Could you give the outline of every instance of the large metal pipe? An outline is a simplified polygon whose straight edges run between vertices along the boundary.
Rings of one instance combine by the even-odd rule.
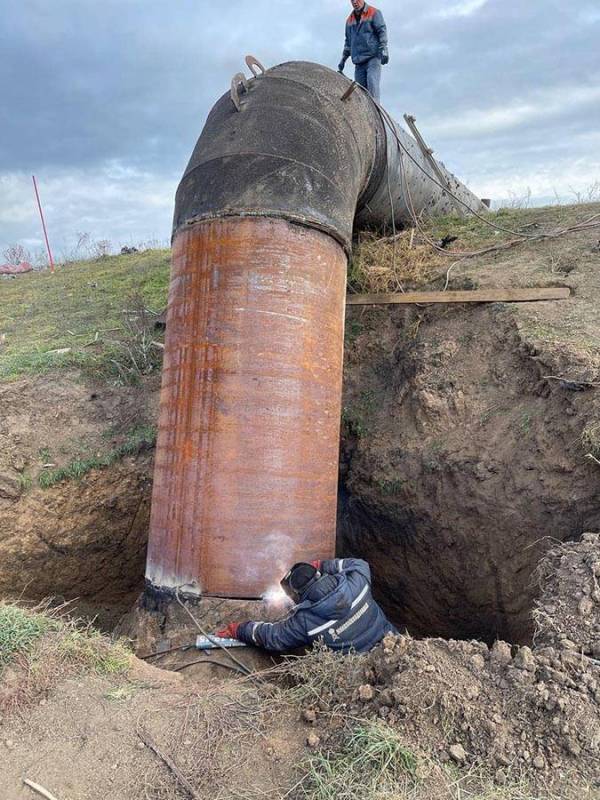
[[[174,226],[173,258],[146,582],[153,590],[258,599],[293,561],[334,555],[346,268],[354,225],[402,224],[413,210],[450,211],[452,201],[404,155],[395,134],[427,168],[417,145],[399,128],[393,134],[369,96],[358,90],[342,101],[349,82],[332,70],[298,61],[277,67],[250,81],[239,112],[227,94],[212,109],[177,192]],[[457,181],[455,187],[468,204],[479,209],[481,202]]]

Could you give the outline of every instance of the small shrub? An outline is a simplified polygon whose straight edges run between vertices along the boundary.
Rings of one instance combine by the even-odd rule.
[[[109,240],[103,239],[97,241],[93,243],[92,248],[92,257],[96,259],[102,259],[106,258],[111,254],[112,248],[112,244]]]
[[[55,621],[41,614],[12,605],[0,603],[0,671],[18,654],[26,654],[42,635],[56,625]]]
[[[121,385],[137,384],[144,377],[159,369],[162,364],[162,349],[156,345],[157,333],[155,329],[156,315],[147,308],[144,298],[139,292],[134,292],[125,300],[126,309],[123,313],[123,332],[119,338],[111,342],[105,359],[110,375]]]
[[[9,264],[17,266],[22,263],[31,261],[31,255],[29,251],[25,249],[21,244],[17,244],[6,248],[3,252],[4,259]]]
[[[305,766],[307,776],[302,787],[302,794],[308,800],[354,800],[359,797],[365,800],[388,797],[402,797],[402,790],[410,790],[416,784],[417,758],[404,744],[397,732],[383,721],[363,723],[348,733],[339,751],[318,754],[309,758]]]

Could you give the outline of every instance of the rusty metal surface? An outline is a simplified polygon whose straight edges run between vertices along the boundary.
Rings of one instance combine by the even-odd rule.
[[[152,585],[169,590],[185,584],[185,593],[258,598],[297,560],[330,557],[334,555],[341,400],[346,257],[341,246],[330,236],[279,219],[227,218],[199,223],[177,232],[174,245],[147,575]]]

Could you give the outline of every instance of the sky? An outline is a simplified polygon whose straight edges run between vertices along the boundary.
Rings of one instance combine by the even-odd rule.
[[[349,0],[321,0],[305,3],[288,0],[260,0],[213,3],[187,0],[0,0],[0,262],[5,248],[18,243],[38,255],[43,243],[30,175],[38,178],[51,240],[57,259],[71,255],[81,234],[110,241],[114,246],[169,242],[175,190],[211,106],[229,87],[233,74],[245,69],[244,56],[251,52],[267,67],[289,60],[310,60],[337,67],[343,44],[344,21],[350,10]],[[498,202],[531,194],[532,202],[567,201],[587,192],[600,177],[600,4],[595,0],[377,0],[388,25],[391,63],[383,69],[382,102],[396,119],[410,112],[435,154],[475,192]]]

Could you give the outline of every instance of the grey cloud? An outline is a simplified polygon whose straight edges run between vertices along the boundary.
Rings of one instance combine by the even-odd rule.
[[[30,172],[40,173],[53,235],[63,240],[85,224],[109,238],[168,236],[174,188],[210,108],[243,64],[243,56],[251,51],[268,65],[291,59],[315,60],[335,67],[341,52],[344,20],[351,6],[344,0],[322,0],[318,3],[264,0],[213,4],[184,0],[169,4],[161,0],[20,0],[0,0],[2,69],[0,75],[0,245],[19,239],[35,239],[37,224],[31,203]],[[505,185],[509,190],[529,181],[544,194],[552,192],[551,180],[567,188],[572,181],[598,176],[597,141],[589,132],[600,129],[600,104],[596,98],[600,20],[596,2],[533,0],[525,4],[512,0],[379,0],[391,33],[391,66],[384,71],[383,102],[398,119],[405,111],[413,112],[438,155],[485,196]],[[164,191],[164,206],[155,200]],[[115,163],[126,171],[117,176]]]

